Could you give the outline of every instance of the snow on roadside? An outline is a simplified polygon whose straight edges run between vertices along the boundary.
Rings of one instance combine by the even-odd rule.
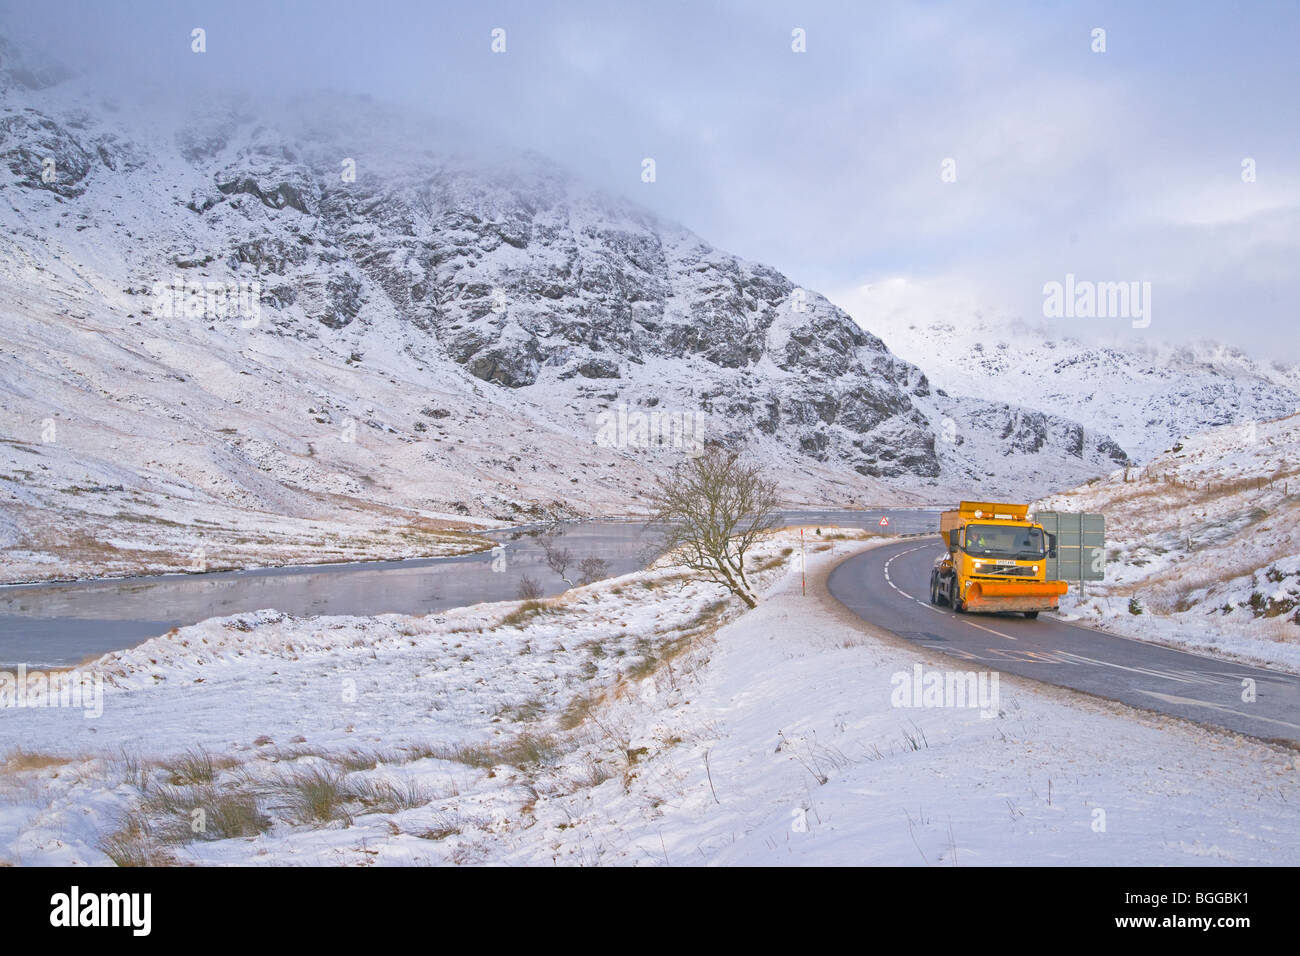
[[[970,708],[895,708],[896,675],[954,666],[891,638],[878,638],[825,594],[824,575],[846,550],[840,541],[809,546],[809,595],[801,595],[795,536],[786,531],[762,548],[761,607],[744,614],[716,588],[662,567],[574,590],[548,607],[529,611],[507,602],[418,617],[290,619],[273,612],[209,621],[96,662],[109,680],[102,719],[56,710],[3,711],[9,739],[24,742],[0,773],[0,863],[108,863],[108,855],[199,863],[308,864],[432,863],[703,864],[1295,863],[1300,837],[1295,753],[1003,677],[993,718]],[[197,809],[206,829],[192,832]]]
[[[292,799],[278,783],[315,768],[366,766],[376,783],[412,776],[422,797],[466,795],[455,803],[476,828],[516,805],[491,762],[499,749],[503,764],[547,761],[561,754],[553,735],[576,722],[584,701],[642,670],[738,608],[713,584],[688,580],[675,568],[643,571],[571,591],[551,602],[482,604],[423,617],[402,616],[294,618],[273,610],[208,620],[99,659],[83,668],[104,681],[102,716],[90,720],[74,709],[0,709],[6,740],[22,745],[0,778],[0,859],[50,863],[108,862],[98,847],[112,826],[99,819],[95,837],[76,835],[81,806],[113,806],[119,818],[145,795],[153,822],[183,816],[170,797],[187,800],[209,785],[236,796],[252,794],[264,805]],[[259,811],[243,830],[259,831],[272,816],[278,824],[245,851],[285,858],[305,853],[327,863],[357,840],[357,830],[340,827],[327,831],[318,824],[338,824],[363,806],[308,816],[309,826],[291,812]],[[239,852],[233,841],[195,843],[168,857],[213,862]],[[11,787],[36,788],[56,800],[56,808],[3,797]],[[422,833],[435,828],[445,812],[426,808]],[[758,559],[774,566],[757,578],[770,577],[785,559],[767,552]],[[188,755],[214,767],[176,771]],[[545,751],[520,756],[519,741]],[[427,852],[426,842],[413,836],[413,846]]]
[[[1300,418],[1299,414],[1273,420],[1214,428],[1183,439],[1143,468],[1117,471],[1107,478],[1038,501],[1033,509],[1101,512],[1106,518],[1106,581],[1087,584],[1082,596],[1074,586],[1062,603],[1063,617],[1126,635],[1300,672]]]
[[[1057,864],[1116,865],[1296,863],[1300,826],[1291,810],[1300,787],[1300,763],[1293,752],[1002,676],[997,718],[982,718],[978,709],[893,707],[897,677],[955,667],[898,639],[878,638],[825,593],[824,578],[834,560],[822,554],[810,561],[809,596],[802,596],[798,576],[789,576],[768,593],[761,607],[720,631],[697,684],[638,720],[628,715],[633,743],[652,752],[626,793],[616,783],[602,785],[608,796],[564,806],[549,819],[571,822],[553,841],[569,854],[559,859],[649,864],[950,865]],[[531,847],[510,859],[537,861]]]

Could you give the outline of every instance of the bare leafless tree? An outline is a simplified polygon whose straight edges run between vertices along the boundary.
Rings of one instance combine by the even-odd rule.
[[[746,575],[746,556],[756,542],[774,528],[779,520],[779,498],[775,482],[765,477],[757,465],[743,461],[738,454],[711,445],[701,455],[682,461],[667,478],[661,479],[652,497],[655,524],[663,536],[663,547],[689,568],[728,588],[751,608],[757,606],[757,597]]]
[[[575,559],[571,550],[556,543],[556,536],[552,534],[541,536],[539,542],[543,548],[548,567],[566,584],[571,587],[575,584],[568,576],[568,568],[573,565]]]
[[[538,600],[544,593],[540,583],[531,577],[525,574],[520,580],[518,586],[518,595],[519,599],[526,601]]]
[[[588,585],[596,582],[606,577],[609,572],[609,565],[605,559],[595,556],[589,556],[582,559],[579,563],[579,584]]]

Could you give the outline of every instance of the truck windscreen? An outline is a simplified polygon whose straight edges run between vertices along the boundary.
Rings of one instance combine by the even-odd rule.
[[[1005,559],[1040,560],[1045,557],[1044,538],[1042,529],[1009,526],[972,524],[966,527],[966,552],[974,556]]]

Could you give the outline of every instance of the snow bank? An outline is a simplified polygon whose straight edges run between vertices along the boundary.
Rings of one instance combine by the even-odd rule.
[[[101,720],[52,709],[0,712],[11,738],[25,742],[0,771],[0,862],[45,864],[151,862],[270,864],[466,863],[591,864],[866,863],[923,865],[1050,864],[1296,863],[1296,760],[1291,752],[1003,677],[992,717],[968,707],[899,707],[897,675],[955,666],[896,639],[873,635],[829,597],[822,582],[831,564],[864,543],[830,536],[809,537],[808,595],[801,594],[797,535],[781,534],[755,557],[764,602],[746,614],[717,588],[665,566],[579,589],[545,605],[491,604],[425,617],[292,619],[273,611],[209,621],[95,662],[109,682]]]

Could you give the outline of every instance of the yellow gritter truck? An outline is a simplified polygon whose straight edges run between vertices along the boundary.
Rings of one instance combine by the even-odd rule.
[[[1023,612],[1027,618],[1036,618],[1041,610],[1055,610],[1068,587],[1064,581],[1046,581],[1046,558],[1055,555],[1055,539],[1028,518],[1028,505],[962,501],[958,509],[942,512],[940,529],[947,551],[935,563],[931,573],[930,603],[949,606],[958,612]]]

